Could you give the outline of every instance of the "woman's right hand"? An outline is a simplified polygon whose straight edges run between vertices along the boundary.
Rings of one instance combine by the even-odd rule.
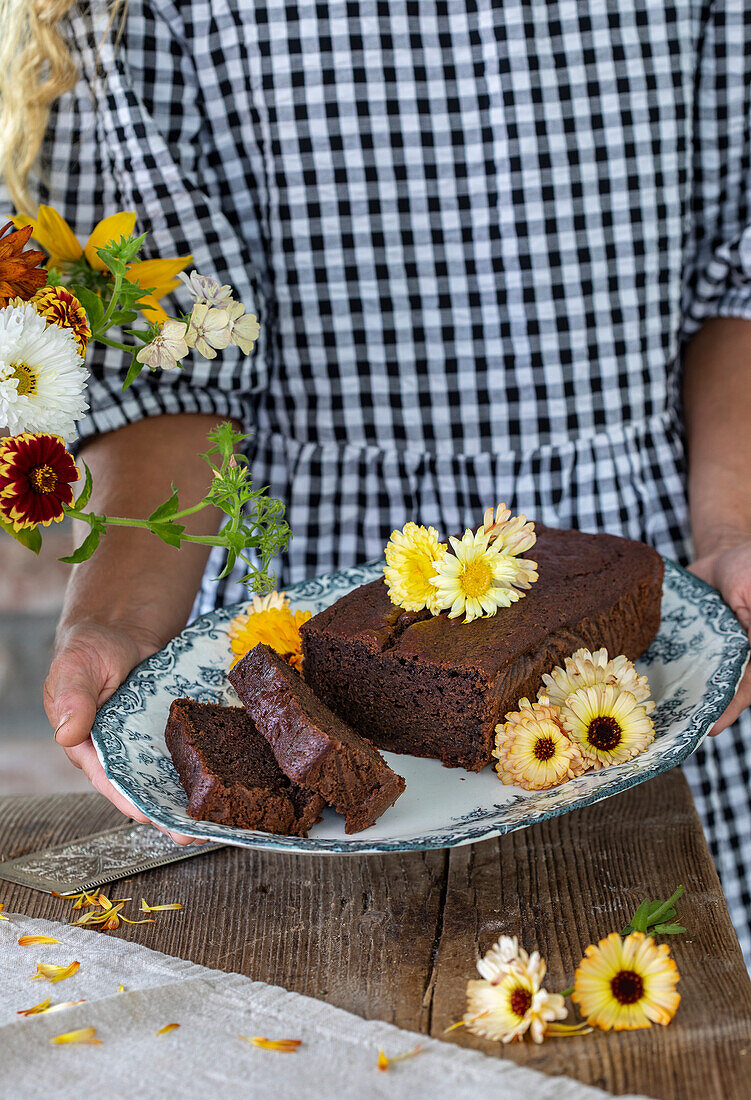
[[[91,730],[97,710],[113,693],[137,664],[161,648],[163,640],[125,624],[107,624],[90,621],[81,621],[59,629],[54,657],[44,687],[44,702],[46,713],[55,732],[55,739],[75,766],[82,770],[95,788],[126,816],[137,822],[150,823],[148,818],[114,788],[107,778],[97,756],[91,737]],[[155,825],[179,844],[200,843],[193,838],[174,833]]]

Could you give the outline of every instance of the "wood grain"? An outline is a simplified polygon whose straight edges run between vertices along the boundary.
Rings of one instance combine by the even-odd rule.
[[[362,857],[312,857],[227,849],[136,876],[117,885],[117,896],[146,897],[152,904],[180,900],[185,911],[161,914],[156,925],[128,926],[114,934],[211,967],[238,972],[322,999],[365,1017],[381,1019],[438,1037],[463,1013],[465,980],[474,975],[475,961],[501,933],[516,934],[528,949],[539,949],[548,962],[550,990],[568,986],[586,945],[621,927],[644,895],[667,897],[680,881],[687,889],[679,913],[689,932],[670,941],[681,975],[682,1004],[671,1026],[632,1033],[604,1034],[499,1048],[458,1030],[445,1038],[552,1073],[563,1073],[615,1093],[631,1092],[678,1100],[748,1097],[751,1062],[751,985],[683,774],[675,771],[619,797],[500,839],[445,851]],[[102,798],[94,795],[0,799],[0,858],[9,858],[120,823],[121,818]],[[8,909],[64,921],[70,914],[69,903],[0,880],[0,898]]]

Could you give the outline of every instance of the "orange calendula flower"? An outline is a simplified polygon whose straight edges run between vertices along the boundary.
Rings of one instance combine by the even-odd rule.
[[[37,965],[37,973],[32,976],[31,980],[41,978],[52,983],[63,981],[75,974],[80,969],[80,962],[75,961],[64,967],[59,965],[39,963]]]
[[[231,667],[238,663],[241,658],[258,644],[262,643],[271,647],[301,674],[303,661],[300,627],[312,617],[311,611],[293,611],[287,606],[270,606],[264,610],[254,611],[239,615],[230,624],[229,631],[231,648],[234,656]]]
[[[18,1010],[17,1014],[28,1017],[40,1014],[57,1012],[66,1008],[75,1006],[85,1002],[84,1000],[64,1002],[52,1005],[50,996],[43,1001],[29,1009],[23,1010]]]
[[[88,342],[91,336],[91,331],[86,312],[76,296],[62,286],[47,286],[37,292],[31,300],[36,312],[50,323],[71,330],[75,337],[81,356],[85,355]]]
[[[265,1037],[257,1036],[250,1037],[238,1033],[238,1037],[247,1042],[259,1048],[280,1052],[289,1053],[295,1053],[300,1046],[303,1040],[295,1039],[286,1039],[272,1040]]]
[[[97,254],[97,250],[132,234],[135,227],[136,215],[133,211],[118,212],[101,220],[91,233],[85,245],[81,245],[65,219],[50,206],[41,205],[36,220],[19,215],[12,220],[17,228],[29,228],[32,236],[49,254],[48,266],[60,270],[84,258],[92,269],[99,272],[106,272],[106,266]],[[167,320],[167,315],[158,300],[170,293],[180,284],[176,277],[191,261],[191,256],[132,261],[128,266],[127,280],[152,292],[142,298],[140,308],[147,320],[159,323]]]
[[[29,935],[25,936],[21,936],[18,940],[19,947],[28,947],[43,944],[56,944],[62,942],[57,939],[47,936],[38,936]]]
[[[64,507],[73,505],[74,499],[71,485],[80,478],[80,473],[60,436],[42,433],[25,433],[0,440],[0,518],[11,524],[16,531],[40,525],[47,526],[64,518]]]
[[[652,1022],[667,1025],[676,1013],[681,997],[675,990],[680,976],[667,944],[657,945],[652,938],[640,932],[634,932],[623,938],[615,932],[586,949],[585,957],[576,970],[572,998],[589,1024],[605,1030],[633,1030],[651,1027]]]
[[[383,1072],[387,1071],[391,1065],[411,1059],[423,1052],[423,1044],[417,1044],[415,1047],[401,1054],[395,1056],[387,1057],[383,1050],[379,1049],[377,1068]]]
[[[102,1045],[101,1040],[96,1038],[96,1030],[93,1026],[74,1030],[49,1039],[49,1042],[55,1045],[76,1044]]]
[[[0,230],[0,308],[4,308],[13,297],[27,301],[47,282],[47,273],[39,265],[45,261],[44,253],[37,250],[24,250],[32,233],[30,227],[14,231],[13,222],[9,221]]]
[[[181,1024],[172,1022],[165,1025],[156,1032],[156,1036],[160,1036],[166,1034],[175,1030],[179,1028]]]
[[[0,920],[9,920],[9,917],[3,914],[4,907],[4,903],[0,903]]]

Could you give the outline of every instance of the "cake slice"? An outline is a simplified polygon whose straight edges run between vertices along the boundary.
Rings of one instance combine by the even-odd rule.
[[[443,612],[435,618],[427,611],[411,613],[391,604],[383,579],[353,590],[302,626],[304,675],[316,695],[344,721],[383,750],[439,759],[447,765],[478,771],[490,763],[495,724],[525,696],[535,697],[544,674],[581,646],[593,650],[603,646],[612,654],[637,659],[652,641],[659,627],[663,564],[660,554],[643,544],[609,535],[537,527],[537,543],[527,555],[538,563],[539,579],[519,602],[493,616],[466,623]]]
[[[301,788],[285,776],[279,767],[266,741],[256,729],[250,717],[243,708],[199,703],[189,699],[176,699],[172,703],[165,733],[166,743],[189,801],[187,809],[191,817],[247,829],[255,829],[271,833],[304,836],[319,817],[324,805],[319,796]]]
[[[405,781],[391,770],[377,751],[322,703],[294,669],[266,645],[258,644],[230,671],[229,678],[257,728],[267,740],[282,771],[299,786],[320,796],[345,817],[345,832],[358,832],[372,825],[396,800],[405,788]]]

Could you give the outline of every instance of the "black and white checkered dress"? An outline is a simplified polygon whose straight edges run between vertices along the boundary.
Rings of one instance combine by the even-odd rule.
[[[106,20],[105,0],[96,0],[70,24],[83,80],[53,115],[41,197],[61,209],[83,236],[105,212],[134,209],[156,255],[193,254],[195,268],[230,283],[261,321],[262,335],[250,359],[229,350],[210,363],[197,357],[181,372],[145,377],[123,396],[121,360],[100,361],[83,434],[107,431],[147,415],[208,410],[239,419],[255,432],[248,448],[254,479],[285,501],[295,540],[281,566],[281,584],[380,555],[391,530],[410,518],[450,532],[476,522],[487,504],[500,500],[547,524],[623,533],[684,562],[690,557],[679,383],[681,345],[708,316],[751,316],[751,8],[745,0],[255,0],[131,0],[122,41],[102,46],[100,79],[94,61]],[[740,727],[701,749],[687,767],[744,949],[751,960],[751,816],[748,760]],[[240,598],[236,584],[206,580],[201,606]]]

